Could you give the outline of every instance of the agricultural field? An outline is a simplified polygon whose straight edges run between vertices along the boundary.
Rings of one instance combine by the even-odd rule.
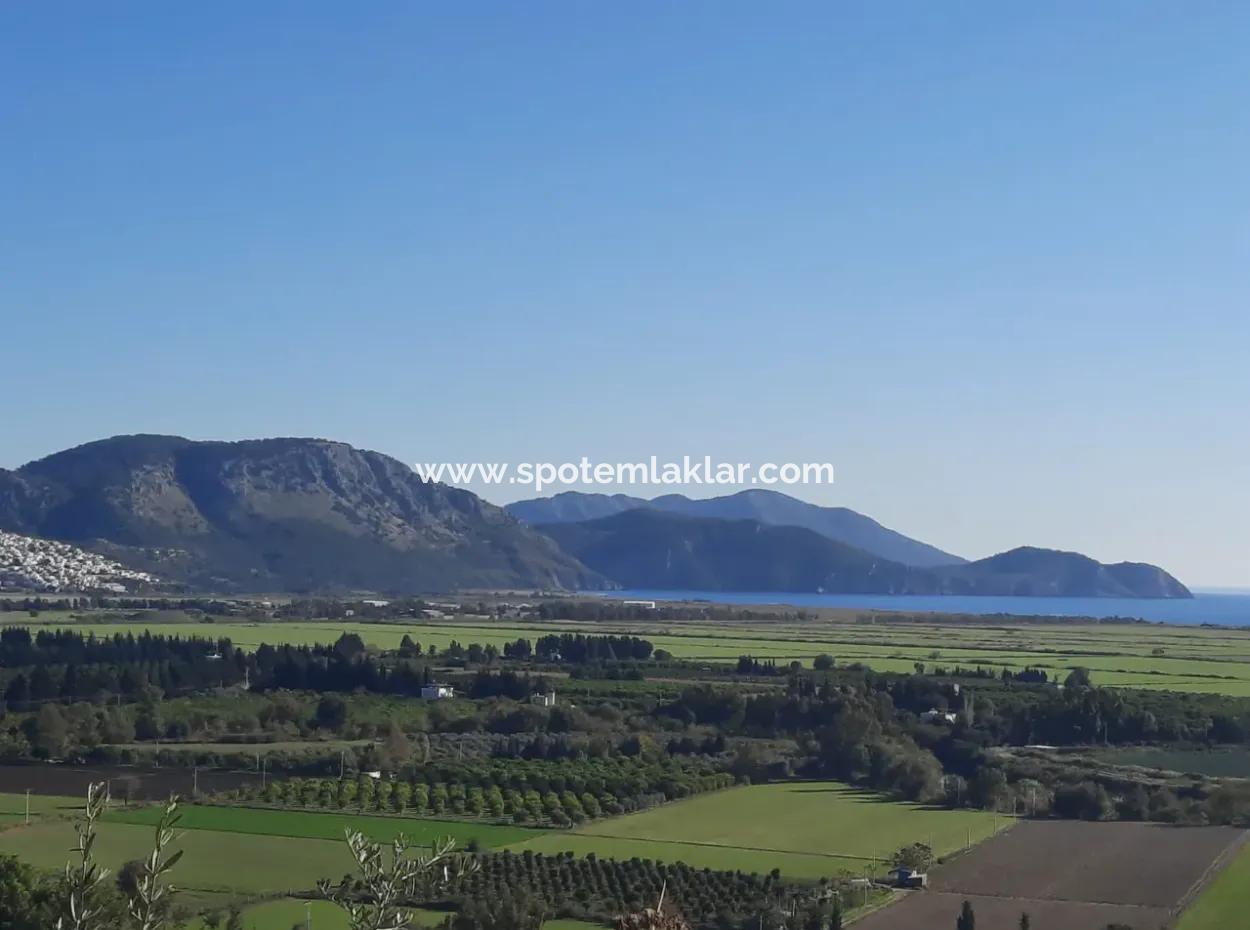
[[[1229,863],[1205,888],[1190,907],[1184,911],[1176,926],[1176,930],[1225,930],[1245,923],[1247,915],[1250,911],[1250,845],[1243,845]]]
[[[1012,819],[978,811],[951,811],[893,802],[836,782],[789,782],[737,788],[705,795],[639,813],[590,823],[570,833],[541,835],[511,848],[551,854],[565,851],[620,859],[636,857],[717,869],[766,873],[777,867],[788,878],[818,878],[845,872],[856,874],[875,873],[898,848],[916,842],[929,843],[937,855],[946,855],[981,841],[1011,824]]]
[[[415,845],[427,845],[441,838],[450,837],[462,846],[474,843],[486,850],[523,842],[540,835],[543,831],[508,825],[498,825],[461,820],[444,820],[199,805],[188,805],[181,809],[180,829],[307,839],[342,841],[347,828],[357,829],[376,841],[389,842],[402,834]],[[112,823],[156,825],[162,812],[155,805],[141,808],[111,811],[106,820]]]
[[[0,793],[0,828],[24,823],[28,809],[32,823],[49,818],[72,815],[82,808],[83,802],[79,798],[45,795],[32,792],[28,798],[24,793]]]
[[[979,927],[1016,927],[1022,913],[1028,913],[1034,927],[1062,927],[1066,930],[1103,930],[1111,922],[1145,930],[1165,926],[1225,857],[1244,840],[1244,832],[1231,828],[1198,827],[1180,828],[1148,823],[1095,823],[1075,821],[1025,821],[933,871],[929,891],[907,894],[897,904],[872,914],[855,925],[860,930],[931,930],[935,927],[953,926],[963,900],[972,903]]]
[[[289,930],[293,927],[304,926],[306,921],[316,930],[348,930],[349,926],[345,913],[335,905],[325,901],[283,898],[267,901],[248,907],[242,913],[244,930]],[[415,914],[418,924],[423,927],[436,927],[441,925],[449,915],[446,911],[416,910]],[[544,926],[551,930],[556,923],[574,923],[578,922],[550,921]],[[203,925],[192,924],[193,930],[202,930]],[[586,929],[594,925],[585,925]]]
[[[178,871],[178,885],[191,890],[229,892],[243,895],[311,888],[317,877],[337,879],[352,868],[352,859],[343,840],[323,840],[187,829],[177,845],[186,852]],[[28,827],[14,827],[0,832],[0,854],[15,854],[37,868],[55,870],[63,866],[76,841],[72,822],[48,820]],[[100,826],[96,846],[97,859],[112,870],[130,860],[140,858],[150,850],[153,828],[139,824],[107,822]]]
[[[731,662],[744,653],[781,662],[809,660],[825,652],[843,663],[862,662],[880,671],[912,672],[916,664],[1021,669],[1030,665],[1061,677],[1078,665],[1092,669],[1097,683],[1104,685],[1250,696],[1250,631],[1146,624],[1027,623],[894,619],[888,614],[873,614],[870,621],[843,618],[739,624],[686,622],[669,624],[502,621],[497,623],[482,620],[378,623],[345,621],[260,622],[230,621],[209,623],[163,622],[161,615],[118,623],[92,622],[56,614],[5,617],[6,626],[53,623],[85,633],[105,634],[125,629],[169,635],[223,636],[246,648],[265,642],[301,644],[330,643],[343,632],[357,633],[370,645],[394,649],[406,633],[424,645],[445,648],[452,640],[501,646],[508,641],[560,631],[641,635],[678,657],[715,663]]]
[[[1205,750],[1196,749],[1190,750],[1146,746],[1102,749],[1090,755],[1103,762],[1124,766],[1134,766],[1188,774],[1197,774],[1216,777],[1250,778],[1250,748],[1228,748]]]

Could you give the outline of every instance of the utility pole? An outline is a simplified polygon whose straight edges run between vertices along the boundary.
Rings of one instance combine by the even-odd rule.
[[[198,797],[198,766],[193,766],[193,786],[192,797],[194,798]]]
[[[345,750],[341,750],[340,755],[340,770],[339,777],[340,781],[344,779],[345,763]]]
[[[262,757],[261,763],[262,785],[262,790],[264,790],[266,786],[267,757]]]
[[[305,902],[306,910],[306,921],[305,926],[306,930],[311,930],[312,925],[311,922],[311,902],[306,900]]]
[[[30,826],[30,801],[31,789],[27,788],[25,792],[25,825]]]

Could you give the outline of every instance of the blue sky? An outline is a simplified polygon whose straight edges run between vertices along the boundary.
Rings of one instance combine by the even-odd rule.
[[[1250,407],[1250,5],[1235,3],[545,3],[7,4],[0,8],[0,320],[7,413],[0,467],[117,432],[171,432],[202,439],[317,434],[417,461],[631,459],[706,454],[729,461],[834,461],[840,480],[801,496],[854,507],[922,539],[973,558],[1024,543],[1079,549],[1104,560],[1155,560],[1192,584],[1250,585],[1249,411]]]

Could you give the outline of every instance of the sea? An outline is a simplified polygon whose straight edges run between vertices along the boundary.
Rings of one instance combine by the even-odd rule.
[[[667,601],[693,601],[740,605],[785,605],[803,608],[842,608],[916,613],[925,612],[983,615],[1045,616],[1136,619],[1187,625],[1250,626],[1250,590],[1198,590],[1191,599],[1160,599],[988,596],[906,596],[767,592],[761,593],[639,590],[605,592],[605,596],[617,599]]]

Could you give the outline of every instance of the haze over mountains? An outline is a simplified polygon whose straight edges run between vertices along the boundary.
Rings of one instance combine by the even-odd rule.
[[[936,594],[1005,596],[1144,597],[1190,597],[1190,593],[1180,582],[1158,567],[1132,563],[1104,565],[1079,554],[1024,547],[978,561],[926,567],[908,566],[825,537],[804,527],[767,525],[753,520],[719,520],[638,508],[595,520],[546,524],[539,527],[586,566],[630,588],[660,590],[817,592],[904,595]]]
[[[506,506],[509,512],[531,525],[585,521],[640,508],[647,508],[696,517],[735,520],[754,520],[765,525],[803,527],[827,538],[905,565],[921,567],[957,564],[967,560],[887,528],[870,518],[844,507],[826,507],[808,503],[778,492],[764,489],[751,489],[730,495],[705,499],[692,499],[680,494],[664,495],[651,500],[628,496],[565,492],[553,496],[516,502]]]
[[[0,474],[0,530],[74,543],[166,580],[202,590],[296,592],[347,590],[410,593],[474,588],[577,589],[624,587],[677,590],[861,593],[1188,597],[1187,588],[1160,568],[1141,564],[1104,565],[1075,553],[1023,548],[971,563],[844,508],[818,507],[772,491],[754,490],[703,501],[672,494],[650,501],[630,497],[568,493],[498,508],[468,491],[422,480],[406,465],[384,455],[321,439],[266,439],[237,442],[196,442],[173,436],[135,435],[92,442]]]

